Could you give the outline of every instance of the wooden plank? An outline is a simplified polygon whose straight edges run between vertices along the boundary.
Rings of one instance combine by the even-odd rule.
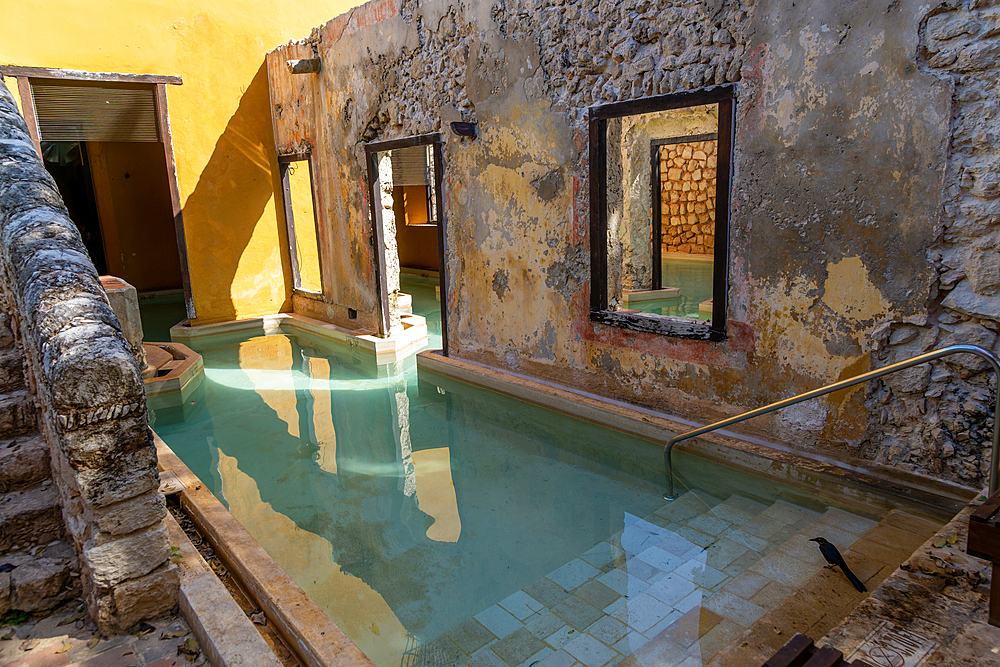
[[[606,190],[606,123],[592,114],[588,123],[589,141],[590,251],[591,274],[590,279],[591,294],[590,303],[591,311],[604,311],[608,308],[607,285]]]
[[[590,108],[591,118],[608,119],[632,115],[636,115],[686,107],[717,103],[722,99],[735,97],[735,84],[727,84],[695,91],[653,96],[631,100],[594,106]]]
[[[674,318],[666,316],[634,312],[603,310],[599,311],[591,311],[589,319],[593,322],[651,333],[661,334],[688,339],[720,342],[727,337],[724,333],[715,330],[706,323],[692,320],[688,321],[681,318]]]
[[[28,79],[19,75],[16,79],[18,87],[18,91],[21,103],[22,113],[28,128],[29,133],[34,144],[39,157],[42,158],[42,153],[40,145],[40,131],[38,125],[36,116],[33,96]]]
[[[650,217],[651,223],[652,275],[651,290],[658,290],[662,288],[662,221],[663,217],[661,195],[661,143],[655,140],[650,144],[650,172],[651,212]]]
[[[87,142],[86,148],[102,240],[105,259],[106,269],[110,275],[121,276],[124,272],[124,263],[120,246],[117,216],[114,206],[104,147],[101,142]]]
[[[763,667],[790,667],[798,662],[814,645],[813,640],[801,633],[796,633],[790,640],[769,659],[765,662]]]
[[[725,336],[727,324],[728,296],[728,268],[730,237],[729,229],[731,198],[732,155],[734,142],[735,122],[735,99],[731,97],[718,101],[718,128],[716,186],[714,255],[713,260],[713,291],[712,330]]]
[[[167,103],[166,86],[163,82],[156,85],[156,105],[161,138],[167,167],[171,202],[183,290],[187,317],[191,320],[196,319],[196,314],[190,280],[190,275],[182,208],[179,191]]]
[[[435,167],[434,175],[435,181],[435,195],[438,214],[438,259],[442,337],[442,355],[448,357],[448,274],[446,258],[447,218],[443,204],[443,143],[439,140],[433,144]]]
[[[433,144],[441,140],[439,133],[428,133],[399,139],[382,141],[365,144],[365,149],[375,152],[383,152],[397,149],[413,147],[423,145]]]
[[[842,664],[843,655],[841,651],[828,646],[824,646],[816,651],[813,655],[802,667],[837,667]]]
[[[183,81],[180,76],[172,75],[139,74],[121,73],[93,72],[75,70],[7,65],[1,65],[0,73],[7,76],[70,80],[83,81],[182,85]]]
[[[988,623],[995,627],[1000,627],[1000,564],[995,563],[992,565],[991,582],[991,588],[988,613]]]
[[[291,193],[289,173],[289,162],[280,162],[280,171],[287,236],[287,244],[293,280],[293,289],[300,288],[300,272],[298,261],[294,225],[294,216]]]
[[[384,337],[389,335],[391,323],[389,309],[383,222],[381,197],[377,163],[378,153],[369,146],[365,146],[368,170],[368,191],[370,202],[372,233],[371,237],[376,260],[376,280],[379,292],[377,301],[380,315],[379,322],[380,336]]]
[[[970,517],[970,521],[974,521],[982,523],[995,522],[995,518],[1000,509],[1000,492],[988,499],[974,511]]]
[[[975,521],[969,521],[967,546],[966,552],[970,555],[996,563],[1000,563],[1000,528],[994,524]]]

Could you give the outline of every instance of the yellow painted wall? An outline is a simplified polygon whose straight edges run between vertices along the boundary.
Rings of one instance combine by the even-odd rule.
[[[301,288],[314,292],[322,292],[319,259],[319,250],[313,200],[312,184],[308,162],[300,161],[291,164],[289,168],[289,187],[291,195],[296,248]]]
[[[107,72],[181,75],[183,86],[168,86],[168,104],[187,241],[192,288],[199,324],[255,316],[289,309],[291,281],[280,195],[279,173],[275,155],[264,54],[280,44],[309,34],[312,28],[360,3],[353,0],[312,0],[307,3],[288,3],[275,0],[159,1],[98,0],[90,4],[72,0],[26,0],[6,7],[4,36],[0,43],[0,64]]]

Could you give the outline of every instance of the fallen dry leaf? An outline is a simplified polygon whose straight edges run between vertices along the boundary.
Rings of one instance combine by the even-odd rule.
[[[189,631],[166,631],[161,633],[160,640],[165,640],[176,639],[180,638],[185,637],[190,634]]]
[[[90,639],[86,644],[87,648],[92,649],[97,646],[100,641],[100,635],[96,635]]]
[[[68,642],[61,647],[61,648],[56,651],[55,650],[55,654],[60,654],[64,653],[69,650],[72,646],[72,642]]]

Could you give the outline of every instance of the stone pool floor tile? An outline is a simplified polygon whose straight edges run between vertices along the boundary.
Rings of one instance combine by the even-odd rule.
[[[546,608],[525,620],[525,626],[527,630],[540,639],[545,639],[566,624],[561,619],[547,609]]]
[[[723,617],[739,624],[745,628],[750,626],[766,612],[764,608],[726,591],[722,591],[707,598],[703,603],[702,607],[710,610]]]
[[[546,644],[532,634],[524,627],[501,639],[491,646],[491,650],[507,663],[511,667],[516,667],[524,662],[530,657],[546,648]]]
[[[566,645],[563,649],[587,667],[602,667],[618,656],[618,653],[589,634],[583,634]]]
[[[608,542],[602,542],[583,554],[580,558],[596,568],[600,568],[613,561],[624,553],[622,549]]]
[[[599,570],[582,559],[577,558],[549,573],[547,578],[569,591],[573,590],[601,573]]]
[[[722,502],[708,502],[693,494],[686,494],[646,519],[630,517],[624,530],[499,603],[448,634],[462,650],[475,650],[468,662],[473,667],[624,667],[656,665],[711,665],[715,667],[743,667],[746,655],[762,661],[796,631],[822,634],[863,598],[838,569],[824,569],[825,561],[811,537],[823,536],[837,544],[855,573],[872,588],[907,556],[901,526],[927,527],[904,516],[887,528],[841,510],[810,511],[779,500],[769,507],[735,495]],[[734,651],[732,641],[742,640],[745,652]]]
[[[494,605],[474,616],[475,619],[494,635],[498,638],[502,638],[524,627],[522,623],[508,612],[497,605]]]
[[[524,589],[526,593],[545,607],[551,608],[568,597],[570,593],[560,586],[547,578],[542,578]]]
[[[523,621],[530,616],[544,608],[543,606],[523,591],[518,591],[497,603],[503,608],[519,620]]]
[[[568,624],[578,630],[584,629],[604,616],[604,612],[582,599],[574,595],[552,608],[552,612]]]
[[[571,667],[577,662],[575,657],[560,649],[547,656],[546,658],[542,659],[536,667]]]
[[[487,629],[475,619],[469,619],[451,629],[447,634],[454,643],[467,653],[472,653],[488,643],[496,639],[495,635]]]
[[[599,640],[606,645],[613,646],[628,634],[629,630],[628,626],[616,618],[609,616],[605,616],[586,629],[586,632]]]
[[[575,593],[580,598],[598,608],[603,609],[617,601],[621,596],[618,592],[611,589],[599,581],[594,580],[580,587]]]

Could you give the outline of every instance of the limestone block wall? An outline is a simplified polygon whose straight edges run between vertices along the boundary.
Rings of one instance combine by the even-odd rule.
[[[81,583],[90,614],[104,633],[115,633],[174,608],[178,581],[175,565],[171,565],[163,496],[158,491],[157,460],[147,420],[143,382],[134,357],[111,308],[77,230],[67,214],[58,191],[35,152],[25,124],[7,88],[0,85],[0,287],[22,347],[28,389],[33,393],[39,428],[50,453],[52,474],[67,534],[79,558]]]
[[[662,252],[672,252],[694,254],[713,254],[714,248],[717,140],[663,145],[660,149],[661,221],[661,236]]]

